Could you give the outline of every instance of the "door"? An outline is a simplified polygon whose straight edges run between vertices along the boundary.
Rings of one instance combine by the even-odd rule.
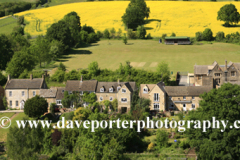
[[[183,111],[184,111],[188,110],[186,108],[186,104],[183,104]]]
[[[20,109],[23,110],[24,109],[25,101],[23,99],[20,104]]]

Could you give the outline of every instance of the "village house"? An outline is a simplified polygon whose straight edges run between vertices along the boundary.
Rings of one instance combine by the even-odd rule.
[[[3,103],[3,99],[5,94],[3,93],[5,92],[2,86],[0,86],[0,110],[3,110],[4,108]]]
[[[50,110],[50,107],[52,103],[55,103],[59,108],[62,107],[62,102],[61,102],[64,97],[64,94],[65,88],[61,87],[52,87],[49,89],[40,89],[40,95],[39,93],[40,97],[41,97],[45,98],[48,104],[48,110]]]
[[[230,61],[228,64],[226,60],[224,65],[219,65],[216,61],[211,65],[195,65],[194,68],[194,76],[190,77],[189,78],[195,86],[204,86],[211,85],[215,88],[217,88],[221,86],[223,84],[228,82],[234,84],[240,84],[240,63],[234,63]]]
[[[47,89],[47,85],[43,74],[42,78],[33,78],[32,74],[31,76],[30,74],[30,79],[11,79],[10,75],[8,75],[8,79],[5,88],[5,93],[8,105],[8,107],[18,109],[24,109],[24,105],[27,99],[29,99],[35,96],[40,94],[40,90],[43,89]]]
[[[74,91],[83,94],[83,92],[89,92],[89,93],[93,92],[95,93],[97,97],[96,102],[101,102],[105,100],[113,101],[115,99],[119,100],[118,101],[118,111],[124,113],[130,111],[131,99],[132,94],[137,88],[135,82],[119,82],[121,81],[115,82],[99,82],[96,80],[88,80],[84,81],[83,82],[82,77],[80,81],[72,80],[68,80],[66,84],[65,90],[69,92],[69,94],[73,93]]]
[[[199,107],[200,95],[206,92],[208,92],[213,88],[210,86],[166,86],[165,87],[164,82],[160,82],[156,84],[141,84],[140,87],[139,94],[140,98],[144,98],[152,100],[151,101],[149,108],[150,106],[150,113],[151,111],[154,115],[155,114],[160,111],[167,111],[172,110],[179,111],[183,110],[184,111],[195,109]]]

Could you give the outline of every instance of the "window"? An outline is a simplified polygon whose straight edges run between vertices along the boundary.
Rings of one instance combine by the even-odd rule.
[[[64,90],[61,91],[64,93]]]
[[[127,101],[127,98],[121,98],[121,102],[124,103],[128,102]]]
[[[195,100],[195,98],[196,97],[192,96],[192,100]]]
[[[198,80],[201,80],[202,78],[202,76],[198,76]]]
[[[173,97],[169,96],[169,100],[172,100],[172,98]]]
[[[231,77],[236,76],[236,72],[235,71],[231,71],[231,76],[233,76]]]
[[[22,92],[22,96],[25,96],[25,92],[23,90]]]
[[[122,93],[126,93],[126,89],[122,89]]]
[[[104,88],[102,88],[104,87],[100,88],[100,92],[104,92]]]
[[[12,91],[9,91],[9,97],[12,97]]]
[[[62,105],[61,102],[61,100],[56,100],[57,105]]]
[[[192,104],[192,109],[195,109],[195,104]]]
[[[112,101],[113,99],[113,97],[110,97],[109,100]]]
[[[69,91],[69,94],[72,94],[72,91]]]
[[[83,95],[83,91],[80,91],[80,95]]]
[[[33,96],[37,95],[36,94],[35,90],[34,92],[33,90]]]
[[[100,101],[103,101],[103,97],[100,97]]]
[[[216,83],[219,84],[220,84],[220,79],[216,79]]]
[[[148,93],[148,88],[144,87],[146,88],[143,88],[143,93]]]
[[[16,101],[16,107],[18,107],[18,101]]]
[[[154,101],[157,102],[159,101],[159,94],[158,93],[154,93]]]
[[[154,103],[154,110],[159,110],[159,103]]]
[[[109,92],[113,92],[113,88],[109,88]]]
[[[118,92],[121,88],[121,86],[118,86],[117,89]]]
[[[9,101],[9,104],[11,108],[12,106],[12,101]]]
[[[220,77],[221,74],[219,73],[215,73],[216,78],[217,77]]]
[[[186,100],[186,96],[183,96],[183,100]]]

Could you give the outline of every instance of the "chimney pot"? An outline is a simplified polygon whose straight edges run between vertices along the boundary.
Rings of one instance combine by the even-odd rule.
[[[225,60],[225,67],[227,71],[227,60]]]
[[[120,81],[118,78],[118,83],[119,85]]]
[[[8,76],[8,81],[12,80],[11,79],[10,73]]]
[[[81,74],[81,78],[80,82],[84,81],[83,80],[83,76]]]
[[[30,80],[32,80],[33,79],[33,75],[31,73],[30,75]]]

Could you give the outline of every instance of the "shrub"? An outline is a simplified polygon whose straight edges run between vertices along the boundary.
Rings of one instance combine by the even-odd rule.
[[[49,4],[45,3],[47,4],[44,4],[45,9],[46,8],[49,7]]]
[[[93,33],[95,33],[94,29],[90,26],[88,26],[85,24],[82,28],[82,30],[86,31],[88,34]]]
[[[60,120],[62,120],[62,117],[65,117],[65,120],[72,120],[74,116],[74,112],[72,111],[73,112],[64,113],[60,116]]]
[[[66,67],[61,61],[58,68],[58,70],[66,71]]]
[[[98,40],[103,37],[103,33],[101,31],[97,31],[97,34],[96,32]]]
[[[115,28],[113,28],[110,30],[111,36],[111,38],[115,38],[116,31]]]
[[[147,150],[149,151],[153,151],[154,149],[155,144],[152,142],[151,142],[148,146]]]
[[[88,33],[87,42],[88,43],[93,43],[97,41],[97,35],[94,33],[90,33],[89,35]]]
[[[17,18],[17,22],[19,26],[20,25],[24,24],[24,16],[20,16]]]
[[[51,103],[50,107],[50,111],[53,115],[55,112],[56,103]]]
[[[36,4],[32,4],[31,8],[34,9],[36,9]]]
[[[162,34],[162,43],[164,43],[165,39],[166,36],[167,38],[167,34]]]
[[[133,29],[128,29],[127,34],[129,39],[135,39],[137,36],[135,32],[134,33]]]
[[[216,41],[223,41],[225,37],[224,32],[221,32],[221,31],[217,33],[216,36]]]
[[[108,38],[109,40],[110,36],[110,33],[108,29],[105,29],[103,33],[104,38]]]
[[[31,39],[32,38],[30,34],[31,33],[26,33],[27,39]]]
[[[196,41],[202,41],[203,39],[203,37],[202,32],[196,32],[195,35]]]
[[[203,34],[203,40],[210,41],[213,39],[213,34],[210,28],[206,28],[203,32],[202,36]]]
[[[69,72],[65,74],[65,81],[70,80],[78,80],[79,78],[78,79],[79,75],[79,74],[75,69],[73,70],[72,70]]]
[[[7,78],[3,75],[1,71],[0,72],[0,85],[3,86],[6,84],[7,80]]]
[[[65,73],[65,72],[61,70],[57,70],[51,77],[50,79],[53,81],[59,82],[63,82],[64,81]]]
[[[80,33],[81,41],[86,42],[87,42],[88,34],[88,32],[84,30],[81,30]]]
[[[148,33],[146,38],[148,39],[152,39],[151,35],[152,34]]]
[[[146,34],[146,28],[145,30],[144,26],[138,26],[137,29],[137,38],[144,39]]]
[[[171,35],[171,37],[176,37],[176,34],[173,32]]]

